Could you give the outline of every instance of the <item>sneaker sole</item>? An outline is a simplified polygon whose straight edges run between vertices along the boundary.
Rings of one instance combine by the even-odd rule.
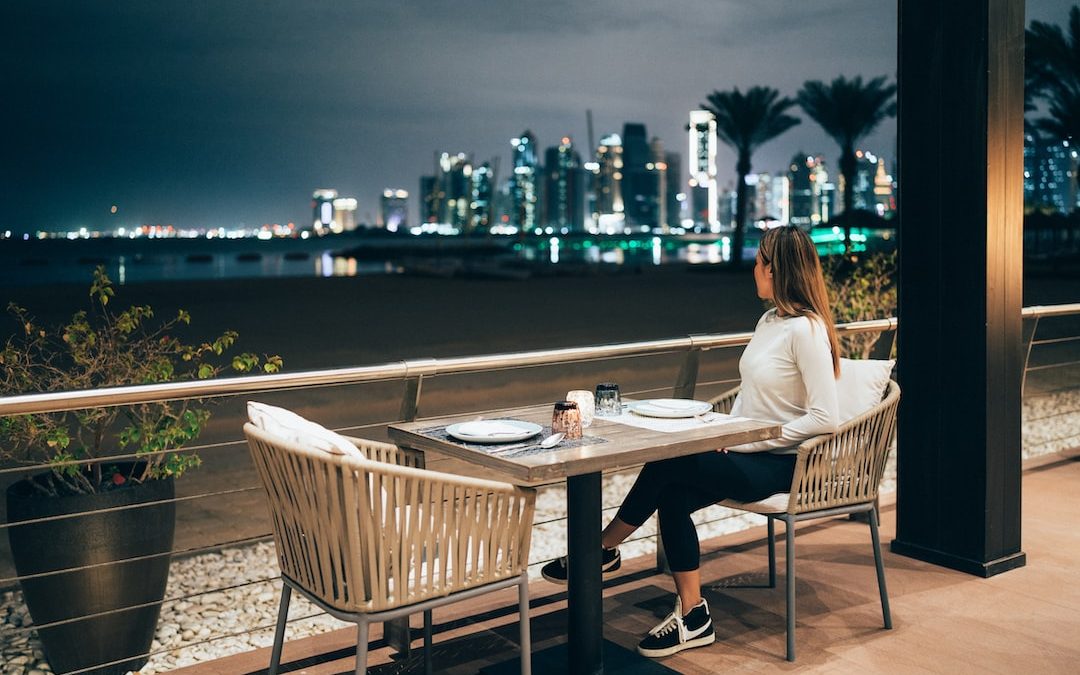
[[[606,578],[612,575],[621,568],[621,558],[609,568],[602,571],[602,578]],[[542,578],[552,583],[560,585],[567,585],[568,581],[566,579],[549,576],[542,570],[541,573]]]
[[[639,654],[651,658],[659,658],[672,655],[684,650],[693,648],[706,646],[715,642],[716,637],[714,632],[665,649],[646,649],[638,646],[637,650]]]

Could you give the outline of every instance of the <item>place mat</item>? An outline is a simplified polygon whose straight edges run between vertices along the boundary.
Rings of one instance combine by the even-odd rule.
[[[745,418],[718,413],[709,413],[709,421],[702,421],[696,418],[656,418],[639,415],[627,410],[618,416],[597,418],[603,420],[664,433],[675,433],[710,427],[717,427],[739,422],[751,421]]]
[[[538,435],[526,440],[499,444],[473,443],[462,441],[450,435],[446,430],[446,426],[440,426],[420,429],[415,432],[439,441],[447,441],[479,452],[495,453],[502,447],[530,442],[537,443],[552,434],[550,425],[544,427]],[[563,450],[586,445],[594,445],[608,442],[605,438],[593,436],[585,436],[580,439],[568,440],[564,438],[555,446],[548,448],[542,448],[537,446],[527,447],[505,452],[498,452],[497,456],[504,458],[518,458],[533,455]]]

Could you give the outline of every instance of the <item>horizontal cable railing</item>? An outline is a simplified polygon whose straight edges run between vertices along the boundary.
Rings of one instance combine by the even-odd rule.
[[[416,419],[422,392],[419,383],[438,376],[475,374],[578,363],[679,354],[685,354],[674,385],[650,386],[624,391],[629,397],[674,391],[676,395],[693,396],[696,388],[726,388],[737,383],[737,379],[721,376],[698,382],[699,358],[704,352],[744,346],[751,339],[752,332],[701,335],[616,344],[461,357],[409,359],[371,366],[120,387],[94,390],[28,394],[0,397],[0,416],[49,413],[189,399],[227,398],[235,395],[404,381],[415,385],[405,389],[398,418],[341,427],[343,433],[355,435],[382,430],[389,424]],[[1080,315],[1080,303],[1024,308],[1026,350],[1025,373],[1045,370],[1045,364],[1028,365],[1033,349],[1076,341],[1078,336],[1058,336],[1036,339],[1039,320]],[[250,546],[270,539],[269,529],[251,535],[205,545],[179,547],[167,554],[178,558],[214,552],[226,547]],[[275,581],[278,577],[273,575],[172,595],[154,604],[171,605],[212,594]],[[219,499],[262,490],[252,471],[249,482],[226,489],[179,496],[153,504]],[[838,325],[840,335],[896,332],[897,319],[889,318]],[[152,655],[264,630],[273,623],[150,650]],[[182,451],[238,452],[243,440],[232,440],[187,446]],[[97,566],[91,565],[33,574],[0,577],[0,587],[25,579],[42,577]],[[1,529],[116,510],[110,508],[63,516],[49,516],[16,523],[0,523]],[[59,464],[37,464],[0,468],[0,476],[54,469]],[[566,517],[537,515],[534,528],[557,526]],[[50,623],[60,625],[129,609],[122,608]],[[74,465],[95,463],[101,458],[81,458],[65,463]],[[732,516],[700,519],[699,525],[716,524]],[[133,453],[108,459],[136,459],[147,455]],[[533,571],[551,558],[530,561]],[[434,459],[428,468],[436,468],[447,459]],[[12,634],[25,634],[35,626],[25,626]],[[604,505],[605,513],[614,510],[618,505]],[[323,614],[317,611],[291,622]],[[636,537],[642,541],[655,536],[651,534]],[[123,564],[125,559],[100,565]]]

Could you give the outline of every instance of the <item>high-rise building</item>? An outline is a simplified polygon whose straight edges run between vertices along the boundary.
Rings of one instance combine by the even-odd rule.
[[[440,218],[442,211],[442,205],[445,197],[439,175],[431,175],[421,176],[420,187],[421,202],[420,207],[420,218],[422,223],[433,224],[440,222]]]
[[[852,205],[855,210],[874,210],[875,205],[874,188],[874,181],[877,171],[877,156],[870,152],[856,149],[856,168],[853,180],[853,186]],[[839,182],[839,189],[842,194],[844,188],[844,178],[841,174]],[[843,208],[841,203],[837,211]]]
[[[895,183],[893,176],[889,175],[886,171],[884,158],[878,157],[877,162],[877,167],[874,179],[874,209],[879,216],[883,216],[896,210]]]
[[[682,212],[686,197],[685,192],[685,184],[682,178],[681,155],[673,151],[664,152],[664,162],[666,166],[666,225],[670,228],[682,226],[683,213]]]
[[[593,191],[595,198],[593,218],[599,233],[621,233],[625,223],[625,210],[622,192],[623,174],[622,138],[617,134],[611,134],[602,138],[596,152],[596,166]]]
[[[820,156],[809,156],[799,151],[793,158],[788,173],[789,182],[790,224],[806,227],[828,222],[834,214],[835,186],[829,182],[824,158]]]
[[[585,176],[578,153],[574,149],[570,137],[562,137],[560,145],[547,148],[545,155],[545,206],[544,221],[546,225],[564,233],[572,231],[584,231],[584,218]]]
[[[526,130],[520,137],[510,140],[513,148],[514,184],[512,193],[513,205],[510,224],[522,230],[533,230],[540,225],[539,202],[539,177],[538,149],[535,137],[531,131]]]
[[[1066,214],[1077,208],[1078,190],[1077,180],[1078,156],[1077,150],[1067,140],[1061,141],[1044,138],[1038,134],[1025,134],[1024,157],[1024,195],[1025,207]]]
[[[380,203],[381,226],[390,232],[408,229],[408,192],[403,189],[392,189],[388,188],[383,191]]]
[[[448,224],[460,231],[467,231],[471,225],[472,181],[473,166],[467,155],[463,153],[450,154],[443,152],[439,159],[440,176],[445,196],[442,212],[438,222]]]
[[[331,224],[331,231],[338,234],[347,231],[352,231],[356,229],[356,212],[358,204],[358,199],[347,197],[339,197],[333,200],[333,221]]]
[[[645,125],[640,123],[625,123],[622,136],[623,144],[623,194],[626,222],[627,226],[638,226],[655,227],[658,222],[658,183]]]
[[[494,174],[490,163],[485,162],[472,172],[471,196],[471,218],[470,231],[488,232],[493,224],[493,210]]]
[[[325,234],[330,232],[334,219],[334,200],[338,198],[338,190],[322,188],[314,190],[312,198],[313,219],[312,228],[316,234]]]
[[[720,220],[718,212],[719,194],[716,178],[717,174],[716,160],[717,146],[717,137],[715,117],[709,110],[695,110],[690,112],[689,135],[690,178],[689,185],[692,216],[695,226],[707,228],[711,231],[718,232],[720,227]]]
[[[665,160],[665,153],[662,140],[654,136],[650,142],[650,160],[646,165],[646,169],[650,172],[652,180],[655,184],[655,191],[654,222],[652,227],[663,229],[666,233],[668,226],[668,218],[667,214],[668,202],[667,164]]]
[[[351,231],[356,228],[356,219],[355,215],[358,203],[356,199],[351,197],[340,197],[337,190],[321,188],[313,191],[312,202],[313,215],[312,230],[319,235]]]
[[[788,225],[790,221],[789,211],[790,207],[789,180],[787,176],[781,174],[773,175],[764,173],[748,175],[747,180],[754,185],[753,199],[750,203],[750,218],[752,222],[764,224],[769,226],[782,225]]]

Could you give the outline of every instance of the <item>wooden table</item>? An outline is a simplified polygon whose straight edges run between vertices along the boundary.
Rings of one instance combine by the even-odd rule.
[[[567,479],[568,549],[568,670],[573,673],[603,673],[603,661],[601,547],[601,472],[633,467],[649,461],[709,451],[722,447],[779,437],[780,425],[750,420],[734,421],[728,424],[704,424],[681,432],[662,432],[639,428],[598,417],[584,432],[586,443],[572,448],[560,448],[519,456],[514,452],[500,455],[421,433],[455,423],[480,419],[512,419],[530,421],[545,427],[551,423],[552,406],[548,404],[490,412],[479,417],[475,414],[443,417],[389,426],[389,436],[398,445],[422,451],[434,451],[481,466],[511,482],[525,486],[534,486]]]

